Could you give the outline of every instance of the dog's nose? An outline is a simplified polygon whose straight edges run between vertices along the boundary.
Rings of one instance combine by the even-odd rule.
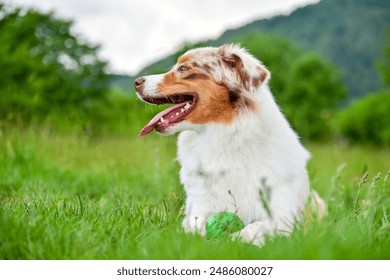
[[[143,77],[139,77],[141,78],[137,78],[134,83],[135,83],[135,87],[137,91],[142,91],[145,81],[145,78]]]

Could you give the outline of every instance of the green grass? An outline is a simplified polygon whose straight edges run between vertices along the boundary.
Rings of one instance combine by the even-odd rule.
[[[135,135],[108,137],[92,140],[80,134],[59,134],[46,129],[39,130],[31,128],[24,131],[3,129],[0,133],[0,259],[390,259],[390,179],[387,172],[390,168],[390,150],[385,148],[343,147],[328,144],[307,146],[313,155],[309,165],[312,185],[327,201],[330,214],[319,223],[307,216],[303,226],[296,229],[290,237],[278,237],[271,240],[261,249],[226,239],[211,240],[182,232],[180,210],[184,201],[184,193],[178,179],[179,166],[175,159],[175,139],[151,135],[142,139]]]

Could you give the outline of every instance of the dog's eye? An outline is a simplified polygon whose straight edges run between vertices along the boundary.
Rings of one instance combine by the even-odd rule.
[[[178,71],[180,72],[184,72],[188,70],[188,67],[187,67],[183,65],[182,65],[178,67]]]

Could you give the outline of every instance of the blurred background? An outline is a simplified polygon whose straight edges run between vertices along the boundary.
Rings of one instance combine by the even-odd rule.
[[[0,0],[0,259],[296,259],[389,259],[390,238],[390,4],[390,0],[224,0],[191,1],[185,0],[154,1],[150,0]],[[214,46],[237,41],[265,64],[272,73],[270,87],[278,103],[312,155],[308,167],[311,185],[327,202],[330,215],[319,224],[310,222],[311,217],[289,238],[279,237],[262,249],[232,243],[228,240],[209,240],[183,233],[181,227],[181,209],[185,195],[179,180],[179,164],[175,159],[176,137],[162,137],[154,133],[142,138],[138,136],[140,129],[161,109],[141,102],[136,96],[133,87],[134,77],[168,71],[182,53],[192,47]]]
[[[123,1],[119,0],[79,1],[22,0],[6,1],[0,0],[0,127],[28,127],[32,125],[58,130],[86,133],[93,138],[115,133],[134,135],[155,112],[153,108],[147,108],[136,100],[133,89],[134,78],[141,75],[164,72],[174,64],[177,57],[189,48],[203,46],[218,46],[224,43],[239,42],[267,66],[272,71],[271,88],[284,113],[304,140],[315,141],[337,141],[347,144],[353,142],[384,145],[390,145],[390,2],[386,0],[343,0],[225,1],[223,5],[218,1],[196,2],[192,1]]]

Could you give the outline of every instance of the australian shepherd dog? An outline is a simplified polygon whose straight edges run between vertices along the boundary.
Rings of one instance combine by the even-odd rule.
[[[181,165],[180,179],[186,191],[185,216],[182,225],[186,232],[194,232],[204,235],[207,221],[214,214],[225,211],[236,213],[246,226],[233,237],[261,246],[267,236],[271,237],[276,234],[290,234],[295,223],[301,221],[307,200],[311,194],[306,166],[310,156],[278,107],[268,86],[270,73],[263,64],[238,45],[224,45],[218,48],[210,47],[194,49],[187,52],[179,58],[177,64],[167,73],[141,77],[135,80],[136,94],[144,101],[151,104],[174,104],[172,106],[159,113],[141,130],[140,135],[144,136],[155,130],[160,134],[169,135],[180,133],[178,140],[178,159]],[[323,211],[325,206],[322,200],[316,195],[314,199],[319,210]]]

